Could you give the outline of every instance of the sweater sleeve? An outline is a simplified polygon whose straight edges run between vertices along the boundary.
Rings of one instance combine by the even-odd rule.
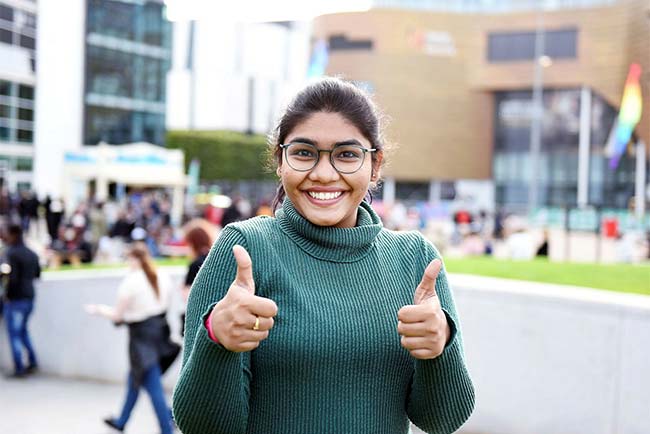
[[[173,395],[173,412],[176,423],[184,434],[202,434],[206,433],[231,434],[242,434],[246,432],[248,415],[250,372],[250,352],[235,353],[212,341],[204,325],[206,319],[215,304],[224,297],[236,275],[236,263],[233,256],[232,247],[237,244],[247,247],[244,236],[236,229],[227,226],[217,239],[196,278],[191,288],[187,310],[184,348],[182,368]]]
[[[460,324],[452,293],[448,283],[444,264],[436,280],[436,290],[452,331],[451,338],[440,356],[429,360],[415,360],[415,369],[406,410],[411,421],[422,430],[431,434],[450,434],[457,430],[470,416],[474,408],[475,399],[474,388],[466,366]],[[422,237],[423,264],[421,270],[433,259],[441,257],[437,250]]]

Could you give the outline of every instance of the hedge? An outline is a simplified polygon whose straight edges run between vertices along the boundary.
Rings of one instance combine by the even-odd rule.
[[[201,162],[200,177],[201,181],[224,180],[256,180],[275,179],[275,174],[266,170],[267,148],[266,136],[260,135],[249,135],[242,133],[230,131],[195,131],[176,130],[167,132],[166,141],[168,148],[181,149],[185,152],[185,160],[186,172],[191,161],[196,158]]]

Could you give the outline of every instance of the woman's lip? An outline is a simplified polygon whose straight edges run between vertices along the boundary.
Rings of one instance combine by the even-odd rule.
[[[345,191],[335,190],[342,193],[337,197],[332,199],[322,200],[313,198],[309,193],[309,191],[318,192],[332,192],[334,191],[310,190],[308,191],[303,191],[308,200],[312,203],[319,206],[324,206],[322,205],[328,206],[336,203],[340,201],[345,195]]]
[[[303,190],[304,191],[308,192],[325,193],[333,193],[340,192],[342,193],[346,191],[344,189],[336,188],[329,188],[317,187],[315,188],[311,188]]]

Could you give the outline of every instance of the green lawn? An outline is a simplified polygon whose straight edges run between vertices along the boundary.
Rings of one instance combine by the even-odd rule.
[[[445,258],[445,265],[449,273],[469,274],[550,283],[563,284],[650,295],[650,264],[638,265],[621,264],[611,265],[605,265],[570,263],[557,263],[539,259],[532,261],[518,261],[500,260],[487,257],[460,258]],[[154,261],[160,266],[187,266],[189,262],[187,258],[169,258]],[[125,265],[90,265],[84,264],[80,269],[87,270],[117,268]],[[68,270],[73,268],[68,265],[61,267],[60,270]]]
[[[448,272],[453,273],[479,275],[521,280],[572,285],[617,291],[650,295],[650,264],[636,265],[626,264],[606,265],[571,263],[558,263],[540,259],[529,261],[520,261],[500,260],[487,257],[462,258],[461,259],[445,258],[445,265]]]

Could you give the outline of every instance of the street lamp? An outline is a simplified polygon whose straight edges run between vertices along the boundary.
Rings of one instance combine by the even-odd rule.
[[[532,114],[530,134],[530,152],[531,168],[528,199],[528,214],[530,218],[538,205],[539,165],[539,161],[541,146],[541,131],[543,115],[543,73],[544,63],[550,65],[551,59],[544,55],[544,33],[543,10],[540,4],[537,15],[537,24],[535,36],[534,61],[534,74],[532,104]]]

